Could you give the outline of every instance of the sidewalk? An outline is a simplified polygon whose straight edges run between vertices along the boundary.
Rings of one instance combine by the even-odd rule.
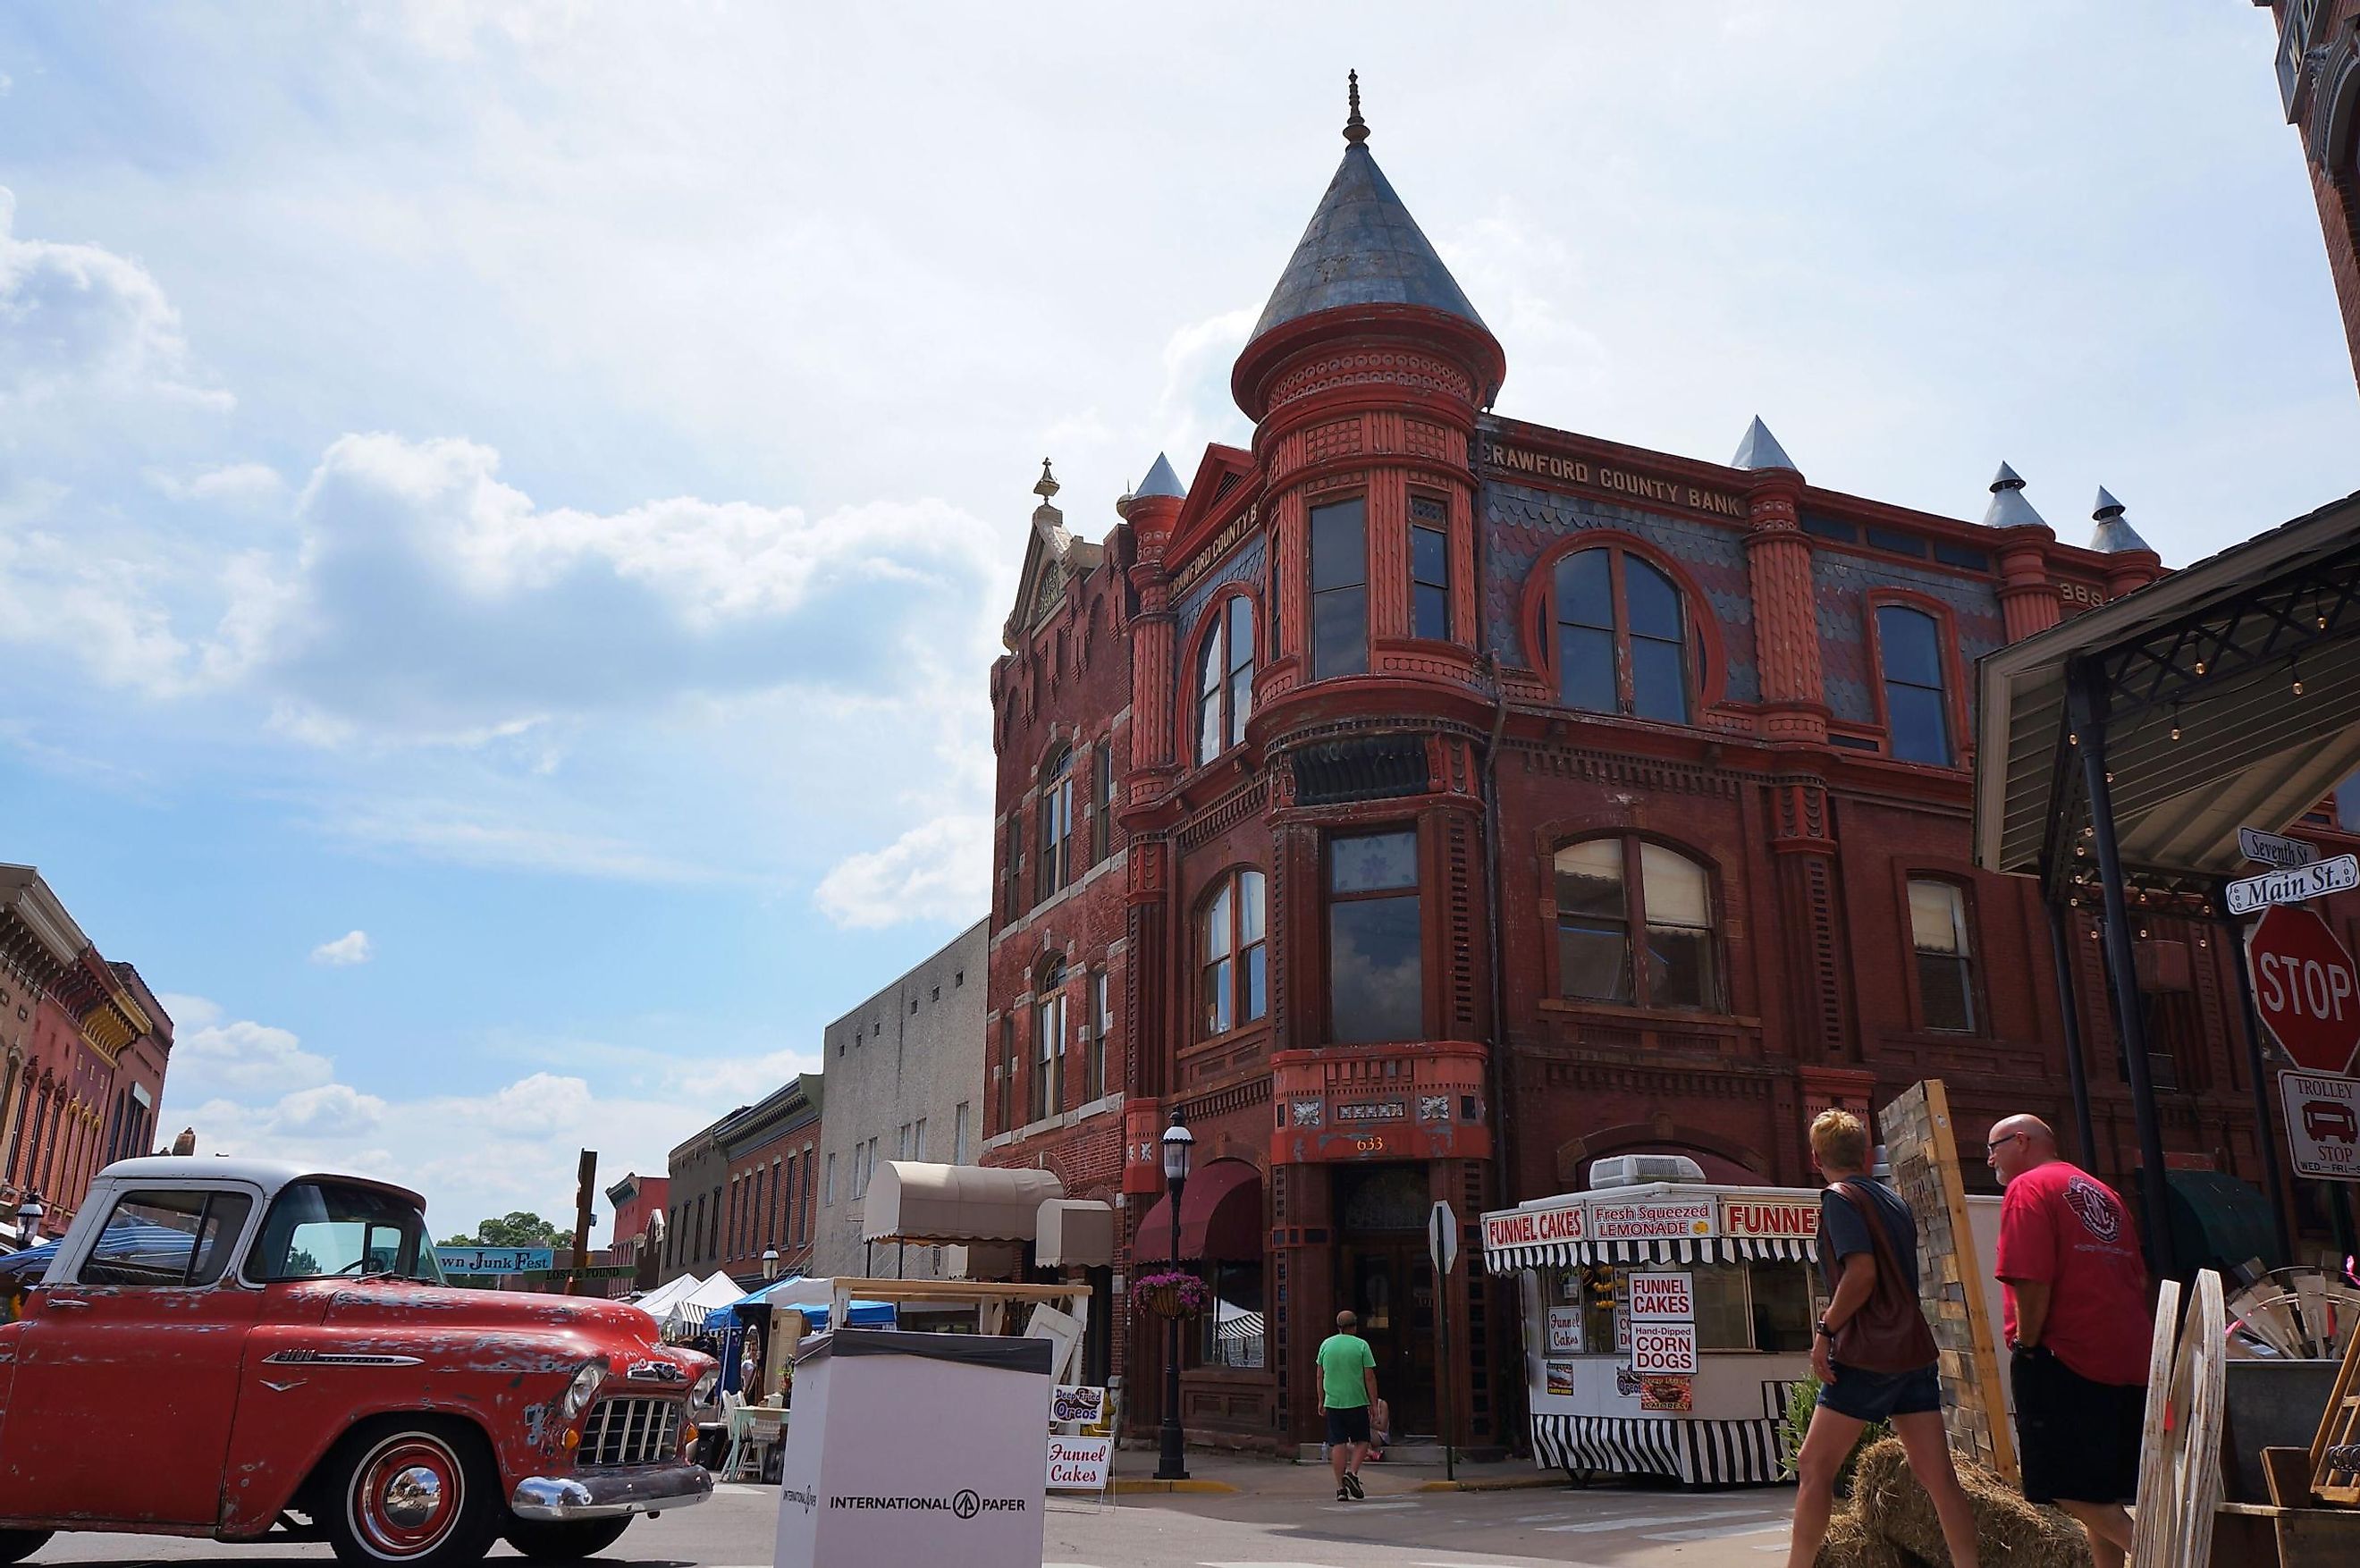
[[[1111,1490],[1127,1495],[1175,1492],[1204,1495],[1296,1496],[1326,1501],[1333,1497],[1332,1473],[1326,1464],[1295,1463],[1253,1455],[1191,1450],[1185,1458],[1190,1478],[1183,1483],[1153,1480],[1158,1456],[1152,1448],[1119,1450]],[[1495,1490],[1569,1486],[1563,1472],[1537,1470],[1528,1459],[1478,1464],[1461,1459],[1456,1465],[1456,1484],[1447,1479],[1444,1464],[1377,1462],[1364,1465],[1360,1475],[1366,1492],[1372,1498],[1441,1490]]]

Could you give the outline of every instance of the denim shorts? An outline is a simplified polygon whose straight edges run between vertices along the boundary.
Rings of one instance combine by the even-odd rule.
[[[1901,1373],[1878,1373],[1835,1363],[1835,1380],[1821,1387],[1818,1404],[1866,1423],[1885,1420],[1894,1416],[1940,1411],[1941,1397],[1935,1364]]]

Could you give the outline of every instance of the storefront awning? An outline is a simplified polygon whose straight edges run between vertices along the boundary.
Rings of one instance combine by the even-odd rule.
[[[1035,1240],[1038,1211],[1043,1201],[1065,1196],[1061,1179],[1046,1170],[970,1167],[898,1160],[883,1162],[873,1175],[863,1201],[864,1240],[921,1244]]]
[[[1039,1208],[1034,1262],[1041,1266],[1109,1266],[1113,1260],[1115,1212],[1105,1201],[1091,1200],[1055,1199],[1043,1201]]]
[[[1684,1264],[1777,1259],[1816,1260],[1816,1242],[1810,1238],[1723,1237],[1542,1243],[1487,1251],[1486,1266],[1492,1274],[1509,1274],[1524,1267],[1566,1266],[1586,1264]]]
[[[1177,1252],[1181,1258],[1212,1261],[1259,1261],[1262,1257],[1264,1238],[1261,1176],[1254,1167],[1241,1160],[1220,1159],[1190,1176],[1183,1190]],[[1169,1197],[1158,1200],[1142,1219],[1135,1236],[1134,1255],[1145,1260],[1172,1256],[1173,1236]]]
[[[2278,1255],[2273,1220],[2267,1197],[2251,1183],[2219,1172],[2174,1170],[2166,1173],[2175,1256],[2182,1266],[2191,1268],[2209,1266],[2223,1271],[2256,1258],[2272,1266],[2287,1261]]]
[[[1493,1274],[1590,1264],[1689,1264],[1775,1259],[1815,1260],[1819,1194],[1814,1190],[1655,1183],[1539,1201],[1482,1216],[1485,1266]]]

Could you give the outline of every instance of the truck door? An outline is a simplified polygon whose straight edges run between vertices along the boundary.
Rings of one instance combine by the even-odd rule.
[[[25,1321],[19,1325],[8,1421],[0,1430],[0,1510],[16,1516],[210,1526],[220,1513],[225,1461],[246,1333],[257,1318],[263,1292],[240,1286],[227,1271],[259,1195],[252,1190],[223,1187],[121,1190],[87,1255],[61,1264],[28,1298]]]

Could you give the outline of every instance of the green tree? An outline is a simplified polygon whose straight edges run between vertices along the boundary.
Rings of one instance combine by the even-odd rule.
[[[473,1234],[462,1234],[447,1238],[439,1245],[449,1246],[536,1247],[571,1246],[572,1235],[546,1219],[530,1212],[518,1211],[497,1218],[481,1221]]]

